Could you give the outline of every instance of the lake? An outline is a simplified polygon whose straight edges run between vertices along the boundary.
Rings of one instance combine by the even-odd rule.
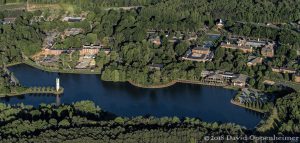
[[[178,83],[170,87],[159,89],[149,89],[139,88],[127,83],[118,83],[101,81],[99,75],[62,74],[46,72],[23,64],[21,65],[17,65],[9,68],[19,80],[22,85],[27,86],[55,86],[55,79],[59,76],[61,86],[64,87],[64,93],[59,99],[62,104],[69,104],[77,101],[86,100],[90,100],[100,107],[104,110],[120,116],[124,116],[128,117],[137,116],[150,115],[158,117],[170,116],[185,117],[196,117],[208,122],[212,122],[219,121],[225,123],[235,123],[249,128],[253,128],[258,124],[262,117],[261,114],[231,104],[230,101],[237,92],[233,90],[216,87]],[[4,98],[0,99],[0,102],[3,102],[13,104],[23,103],[29,105],[37,106],[41,103],[56,103],[57,97],[52,95],[25,95],[23,96]]]

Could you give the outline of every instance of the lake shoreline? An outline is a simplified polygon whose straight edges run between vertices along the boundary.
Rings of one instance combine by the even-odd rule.
[[[142,88],[156,89],[157,88],[165,88],[173,85],[177,83],[197,84],[203,85],[220,87],[228,89],[237,90],[241,89],[239,88],[241,87],[237,87],[230,85],[222,85],[206,83],[202,81],[196,80],[190,80],[176,79],[171,81],[170,81],[167,83],[160,84],[154,85],[156,84],[151,85],[147,85],[136,83],[131,80],[127,80],[127,82],[128,82],[134,86]],[[34,68],[42,70],[42,71],[59,73],[68,74],[77,74],[96,75],[101,75],[100,69],[90,70],[66,70],[56,69],[52,69],[38,65],[32,61],[27,60],[27,61],[11,63],[6,65],[8,67],[16,66],[17,65],[21,64],[25,64]],[[297,90],[297,87],[300,89],[300,84],[295,86],[298,86],[296,87],[294,87],[290,85],[288,86],[290,87],[296,90]],[[293,82],[292,82],[288,84],[297,84]]]
[[[53,69],[46,67],[41,66],[36,64],[36,63],[29,61],[25,61],[21,62],[11,63],[5,66],[10,67],[15,66],[21,64],[25,64],[34,68],[39,69],[43,71],[50,72],[62,73],[67,74],[84,74],[99,75],[101,74],[100,71],[96,71],[99,70],[99,69],[93,71],[91,70],[69,70],[57,69]]]
[[[190,80],[176,79],[178,80],[173,80],[169,82],[163,84],[159,84],[147,85],[136,83],[131,80],[126,81],[128,82],[132,85],[137,87],[142,88],[156,89],[169,87],[177,83],[195,84],[211,86],[221,87],[229,89],[237,90],[239,88],[232,87],[232,86],[217,84],[211,84],[200,81],[194,80]],[[25,64],[34,68],[44,71],[49,72],[53,72],[65,74],[77,74],[98,75],[102,74],[100,72],[92,71],[73,70],[73,71],[64,70],[54,69],[50,69],[46,67],[43,67],[38,65],[33,62],[28,61],[25,61],[21,62],[11,63],[5,66],[10,67],[15,66],[21,64]]]
[[[208,86],[217,87],[221,87],[226,89],[239,90],[240,88],[232,86],[216,84],[211,84],[200,81],[194,80],[173,80],[169,82],[164,84],[152,85],[145,85],[136,83],[130,80],[126,81],[128,82],[134,86],[141,88],[156,89],[169,87],[175,85],[176,83],[193,84],[203,85]]]
[[[139,88],[150,89],[160,89],[170,87],[178,83],[203,85],[203,86],[214,87],[220,87],[226,89],[238,91],[240,88],[223,84],[210,84],[203,81],[197,80],[190,80],[176,79],[178,80],[173,80],[169,82],[163,84],[151,85],[145,85],[136,83],[130,80],[126,81],[131,85]],[[242,108],[253,111],[255,112],[264,114],[266,112],[260,111],[262,110],[257,110],[241,105],[232,102],[232,98],[229,102],[234,105],[240,107],[238,108]],[[17,93],[19,94],[15,94],[5,95],[6,96],[0,95],[1,96],[6,97],[10,97],[22,95],[27,94],[39,94],[37,93]],[[44,71],[43,68],[37,68],[36,66],[29,64],[25,62],[24,64],[37,69]],[[40,93],[43,94],[47,94],[58,95],[58,93]],[[8,66],[14,66],[23,63],[15,63],[17,64],[12,64]],[[65,73],[68,74],[73,74],[71,73]],[[51,73],[52,72],[54,71],[50,71]],[[63,93],[62,91],[60,94]],[[78,73],[76,74],[81,74],[79,73]],[[84,73],[82,74],[87,74],[85,73]],[[49,71],[45,71],[48,72],[49,72]]]
[[[10,93],[0,93],[0,98],[9,97],[19,96],[27,94],[49,94],[58,95],[63,94],[64,90],[65,89],[61,88],[60,89],[59,91],[53,90],[47,90],[41,91],[35,90],[31,90],[32,88],[30,87],[25,90],[20,92]]]
[[[106,110],[121,116],[127,117],[143,115],[151,115],[159,117],[169,116],[188,117],[200,117],[207,122],[222,121],[227,122],[232,120],[234,123],[251,128],[255,127],[261,118],[261,114],[254,112],[245,111],[245,109],[237,107],[229,103],[236,93],[236,91],[223,88],[224,87],[203,86],[202,82],[182,80],[175,80],[172,82],[166,82],[163,84],[152,86],[152,88],[160,88],[162,89],[151,89],[137,88],[128,82],[106,82],[95,75],[64,74],[50,73],[33,67],[26,64],[22,64],[9,68],[24,86],[53,86],[55,80],[59,75],[62,85],[65,89],[64,93],[59,100],[62,104],[67,104],[78,101],[85,100],[90,100],[95,101],[97,105],[101,106]],[[39,96],[25,95],[24,98],[12,97],[7,97],[8,99],[3,98],[3,102],[14,104],[22,103],[37,106],[41,103],[52,103],[57,100],[53,95],[45,96],[43,95]],[[236,117],[234,115],[240,115],[246,118]],[[228,114],[233,115],[228,118],[227,117]],[[199,85],[189,85],[194,83]],[[222,111],[226,108],[226,113]]]
[[[176,81],[172,81],[164,84],[154,85],[145,85],[136,83],[130,80],[128,80],[128,84],[129,83],[134,86],[136,87],[150,89],[156,89],[169,87],[177,83]]]
[[[254,111],[258,112],[263,114],[267,112],[265,111],[263,111],[263,110],[250,107],[248,107],[235,101],[232,99],[230,102],[235,105],[241,107]]]

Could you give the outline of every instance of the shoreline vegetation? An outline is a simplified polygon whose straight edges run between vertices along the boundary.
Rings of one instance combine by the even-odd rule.
[[[194,80],[177,79],[164,83],[160,84],[146,85],[142,84],[133,82],[132,80],[128,80],[129,83],[137,87],[144,88],[165,88],[173,85],[177,83],[199,84],[201,85],[214,86],[221,87],[229,89],[238,90],[239,88],[234,87],[221,84],[216,84],[206,83],[202,81]],[[32,61],[28,60],[24,60],[26,61],[20,62],[10,63],[5,66],[9,67],[14,66],[20,64],[25,64],[34,68],[49,72],[53,72],[71,74],[92,74],[99,75],[101,74],[100,69],[88,70],[81,70],[77,69],[73,70],[57,69],[53,69],[39,65],[38,65]],[[296,91],[300,91],[300,84],[294,82],[279,80],[274,80],[277,81],[279,83],[283,83],[283,84],[296,90]]]
[[[167,83],[156,85],[145,85],[133,82],[134,81],[128,80],[129,83],[134,86],[141,88],[146,88],[153,89],[164,88],[169,87],[176,84],[177,82],[176,81],[172,81]]]
[[[210,86],[214,86],[226,88],[233,89],[238,89],[231,86],[227,86],[224,84],[214,84],[208,83],[201,81],[192,80],[176,79],[177,80],[173,80],[166,83],[158,84],[148,85],[137,83],[133,82],[135,81],[130,80],[126,81],[128,82],[134,86],[141,88],[148,88],[152,89],[159,88],[164,88],[169,87],[177,83],[178,83],[197,84]],[[57,69],[53,69],[46,67],[41,66],[31,61],[27,60],[26,60],[22,62],[11,63],[6,65],[8,67],[14,66],[20,64],[25,64],[32,67],[48,72],[66,73],[71,74],[94,74],[98,75],[102,73],[98,72],[96,71],[98,70],[91,71],[93,70],[69,70]]]
[[[126,81],[133,85],[140,88],[153,88],[151,89],[159,88],[165,88],[173,85],[177,83],[178,83],[197,84],[210,86],[214,86],[226,88],[231,89],[238,89],[236,88],[231,86],[227,86],[224,84],[214,84],[206,83],[202,81],[191,80],[178,79],[174,80],[173,80],[166,83],[158,84],[148,85],[137,83],[133,82],[135,81],[130,80]],[[98,72],[97,71],[97,70],[92,71],[90,70],[70,70],[56,69],[52,69],[38,65],[31,61],[27,60],[22,62],[11,63],[6,65],[8,67],[14,66],[20,64],[25,64],[32,67],[48,72],[66,73],[73,74],[94,74],[98,75],[102,73]]]
[[[172,86],[178,83],[195,84],[209,86],[221,87],[229,89],[237,90],[240,89],[232,86],[227,86],[223,84],[214,84],[206,83],[202,81],[197,81],[189,80],[177,79],[179,80],[174,80],[163,84],[153,85],[145,85],[137,83],[133,82],[135,81],[128,80],[127,82],[136,87],[143,88],[153,89],[164,88]],[[14,66],[20,64],[25,64],[38,69],[49,72],[67,73],[76,74],[99,74],[101,73],[90,72],[76,71],[72,72],[64,70],[51,70],[48,68],[43,67],[36,64],[27,60],[27,61],[15,63],[8,64],[7,67]],[[0,94],[0,97],[11,96],[15,96],[27,94],[62,94],[63,92],[63,87],[60,91],[56,92],[56,90],[52,91],[33,91],[28,89],[28,90],[22,92],[16,93],[11,93],[6,95],[2,94]],[[238,106],[251,110],[261,113],[266,113],[266,112],[259,109],[251,108],[233,101],[232,99],[231,102],[231,103]]]
[[[263,110],[259,109],[246,106],[243,104],[241,104],[237,102],[232,99],[230,102],[235,105],[238,106],[251,110],[261,113],[267,113],[268,111]]]
[[[264,118],[266,119],[264,119],[258,124],[256,129],[257,129],[258,132],[262,133],[266,133],[270,131],[271,131],[275,124],[275,127],[277,123],[280,122],[280,119],[278,115],[278,111],[277,107],[275,107],[272,109],[273,110],[268,113],[269,115]]]
[[[53,87],[25,87],[24,90],[20,91],[16,91],[9,93],[0,93],[0,98],[7,97],[18,96],[28,94],[49,94],[58,95],[63,93],[64,92],[64,88],[61,87],[58,91]]]
[[[216,84],[208,83],[201,81],[193,80],[175,79],[177,80],[173,80],[166,83],[158,84],[148,85],[137,83],[133,82],[135,81],[130,80],[126,81],[128,82],[134,86],[141,88],[150,88],[148,89],[164,88],[169,87],[176,84],[177,83],[196,84],[202,85],[213,86],[222,87],[224,88],[237,90],[239,88],[236,88],[232,86],[228,86],[224,84]],[[48,72],[53,72],[71,74],[91,74],[100,75],[101,73],[96,70],[93,71],[89,70],[70,70],[56,69],[52,69],[38,65],[31,61],[27,60],[26,61],[14,63],[7,64],[6,66],[9,67],[14,66],[20,64],[25,64],[27,65],[35,68],[41,70]]]
[[[136,83],[134,81],[128,80],[128,82],[134,86],[141,88],[151,88],[149,89],[164,88],[169,87],[176,84],[177,83],[194,84],[210,86],[221,87],[229,89],[233,89],[235,90],[239,89],[231,86],[229,86],[222,84],[211,84],[206,82],[194,80],[190,80],[176,79],[178,80],[173,80],[169,82],[161,84],[147,85]]]
[[[16,140],[19,142],[48,142],[49,140],[57,142],[64,142],[68,139],[69,142],[88,142],[89,138],[93,142],[124,142],[128,143],[143,142],[161,142],[153,137],[162,139],[164,142],[181,143],[195,143],[203,138],[207,134],[214,132],[214,135],[219,135],[231,133],[232,134],[244,135],[248,130],[238,125],[230,123],[219,124],[215,122],[207,123],[198,118],[188,118],[181,119],[175,116],[171,117],[122,117],[106,111],[91,101],[81,101],[70,104],[55,106],[56,105],[43,104],[36,108],[34,108],[28,105],[22,105],[12,106],[0,103],[2,114],[1,119],[7,124],[3,124],[3,130],[0,130],[0,134],[2,135],[1,141],[6,142],[12,142]],[[73,140],[77,138],[80,140]],[[150,138],[146,140],[143,138]]]
[[[22,64],[22,63],[33,67],[44,71],[51,72],[63,73],[76,74],[95,74],[97,75],[101,74],[99,70],[98,72],[99,69],[91,70],[71,70],[57,69],[53,69],[46,67],[41,66],[36,64],[37,63],[35,63],[31,61],[27,60],[18,64]]]
[[[136,87],[142,88],[155,89],[164,88],[172,86],[176,84],[177,83],[196,84],[201,85],[218,87],[227,88],[225,89],[239,90],[240,88],[228,85],[222,84],[218,84],[208,83],[203,81],[189,80],[180,79],[176,79],[162,84],[156,84],[148,85],[137,83],[131,80],[127,80],[127,82]],[[41,66],[29,60],[26,60],[22,62],[12,63],[6,65],[7,67],[14,66],[20,64],[25,64],[38,69],[49,72],[65,73],[70,74],[93,74],[97,75],[101,74],[100,72],[96,72],[89,70],[75,70],[71,71],[65,70],[58,70],[60,69],[54,70],[50,69],[46,67]],[[15,93],[7,94],[7,96],[14,96],[28,94],[62,94],[63,92],[63,88],[62,91],[56,92],[56,90],[52,91],[24,91],[19,93]],[[248,107],[233,100],[229,101],[235,105],[241,107],[254,111],[261,113],[267,113],[267,111],[263,111],[263,110],[250,107]],[[5,96],[2,94],[0,94],[0,97]]]

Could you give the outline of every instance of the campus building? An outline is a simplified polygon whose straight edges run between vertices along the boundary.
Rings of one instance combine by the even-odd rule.
[[[214,53],[209,49],[211,48],[207,48],[203,46],[202,47],[198,46],[197,46],[193,48],[188,50],[185,56],[181,58],[184,60],[187,60],[201,62],[211,61],[213,59],[214,55]]]
[[[63,18],[62,21],[67,22],[80,22],[84,20],[86,18],[81,17],[77,17],[67,16]]]
[[[296,73],[296,70],[285,68],[287,67],[282,67],[278,68],[272,67],[272,71],[274,72],[281,73],[285,73],[292,74]]]
[[[81,50],[80,48],[80,52],[79,50],[81,56],[86,55],[94,55],[98,54],[100,50],[100,49],[104,46],[99,44],[99,45],[90,44],[92,45],[83,45]]]
[[[248,88],[243,88],[241,92],[241,95],[237,98],[240,103],[242,104],[249,103],[253,103],[258,102],[262,104],[267,102],[268,100],[267,96],[266,95],[262,93],[257,90]]]
[[[224,27],[224,23],[222,19],[218,19],[220,20],[217,20],[216,24],[217,28],[218,29],[222,29]]]
[[[232,78],[232,82],[233,86],[245,87],[247,83],[248,77],[248,76],[242,74],[238,74],[237,77],[236,76],[233,80]]]
[[[164,67],[163,64],[152,64],[148,66],[150,70],[160,70]]]
[[[238,39],[237,41],[232,43],[228,41],[226,43],[222,42],[221,45],[222,48],[237,50],[239,50],[243,52],[244,53],[251,53],[253,52],[253,48],[251,46],[247,45],[246,44],[246,40],[244,39]]]
[[[248,57],[248,59],[247,66],[252,67],[250,66],[255,66],[262,63],[263,58],[259,57],[252,56]]]
[[[274,57],[274,49],[275,43],[268,43],[268,44],[264,46],[261,50],[261,52],[262,56],[271,58]]]
[[[237,86],[243,87],[245,86],[247,81],[245,79],[241,79],[244,78],[239,74],[235,74],[231,72],[227,72],[220,70],[215,71],[211,71],[203,70],[201,73],[201,77],[205,83],[212,84],[220,84],[227,85],[234,84],[232,85]]]

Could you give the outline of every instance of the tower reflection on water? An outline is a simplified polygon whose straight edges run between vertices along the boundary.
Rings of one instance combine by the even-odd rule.
[[[56,106],[59,106],[61,103],[61,95],[57,94],[56,97]]]

